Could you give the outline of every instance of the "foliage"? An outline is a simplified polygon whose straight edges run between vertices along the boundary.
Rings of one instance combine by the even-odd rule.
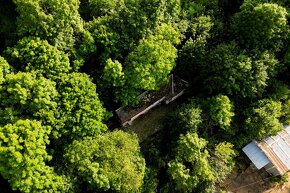
[[[141,187],[145,169],[145,162],[140,153],[137,136],[129,134],[122,131],[115,131],[107,134],[97,136],[93,138],[88,138],[83,140],[75,141],[68,148],[65,156],[69,163],[71,169],[74,169],[77,174],[93,188],[105,190],[113,190],[123,192],[132,192],[136,191]]]
[[[230,100],[227,96],[223,95],[218,95],[218,96],[210,98],[208,101],[209,115],[214,124],[214,125],[218,126],[223,129],[229,132],[232,132],[230,126],[231,126],[232,118],[235,114],[234,111],[234,107]]]
[[[287,34],[287,13],[286,9],[274,3],[262,3],[255,6],[248,3],[241,6],[241,12],[237,13],[234,18],[233,24],[233,28],[239,42],[243,47],[252,49],[265,50],[270,49],[276,51],[278,51],[282,46]]]
[[[206,39],[210,37],[210,31],[213,27],[214,24],[211,17],[209,16],[205,16],[203,15],[196,18],[194,18],[193,23],[191,25],[190,31],[192,34],[192,38],[195,38]]]
[[[96,48],[99,53],[98,56],[100,63],[104,63],[110,58],[114,59],[114,60],[119,58],[120,57],[120,49],[121,48],[117,47],[121,45],[119,44],[120,34],[114,32],[111,28],[109,24],[110,24],[110,17],[106,16],[95,18],[91,21],[85,24],[85,28],[90,32],[95,42]]]
[[[237,153],[233,148],[233,144],[226,142],[222,142],[218,144],[215,148],[214,154],[225,163],[227,164],[231,164],[233,162],[233,158],[237,155]]]
[[[68,56],[64,52],[60,51],[55,47],[51,45],[45,40],[40,40],[40,38],[35,38],[31,37],[27,38],[26,37],[18,41],[17,45],[13,47],[7,48],[6,53],[8,59],[11,65],[13,65],[17,70],[29,72],[31,71],[35,71],[41,74],[50,79],[55,79],[59,76],[64,73],[68,73],[71,69]]]
[[[232,165],[229,165],[227,164],[223,161],[219,159],[213,158],[211,158],[210,163],[211,167],[212,167],[215,178],[215,182],[218,183],[222,183],[228,176],[232,171],[233,168]]]
[[[39,37],[46,40],[56,47],[60,50],[66,51],[70,51],[74,45],[75,41],[74,35],[82,31],[83,26],[82,21],[78,12],[79,4],[79,0],[72,0],[68,1],[62,0],[44,0],[46,1],[38,0],[12,0],[16,4],[19,15],[17,19],[17,32],[20,37],[23,37],[27,35]]]
[[[57,87],[59,94],[58,108],[60,129],[53,134],[57,137],[59,135],[66,135],[71,139],[75,139],[80,137],[89,136],[93,136],[107,130],[107,126],[101,122],[110,116],[103,107],[101,101],[100,101],[96,92],[96,86],[92,83],[90,78],[86,74],[78,73],[72,73],[65,75],[61,76],[58,82]]]
[[[5,179],[9,179],[11,186],[14,190],[18,189],[22,192],[26,193],[51,192],[69,192],[68,189],[70,185],[68,179],[64,176],[56,174],[53,168],[45,164],[45,162],[50,160],[51,158],[46,151],[46,147],[49,143],[48,136],[50,132],[50,128],[41,125],[41,123],[37,121],[27,120],[20,120],[12,124],[8,124],[3,127],[0,127],[0,173]]]
[[[202,116],[202,111],[198,106],[198,105],[193,102],[192,102],[188,104],[185,104],[171,115],[168,120],[170,128],[179,131],[179,133],[193,132],[197,132],[197,130],[198,126],[202,123],[202,119],[201,114]]]
[[[289,125],[290,123],[290,99],[289,99],[285,101],[282,107],[282,113],[281,122],[285,124],[285,125]]]
[[[0,62],[0,173],[10,182],[12,187],[23,192],[197,192],[210,193],[215,191],[216,184],[221,183],[234,168],[236,152],[233,145],[239,148],[251,139],[262,140],[265,136],[274,135],[282,129],[282,125],[290,124],[290,95],[288,74],[290,69],[289,26],[290,3],[285,0],[117,0],[11,0],[0,3],[0,22],[3,26],[0,30]],[[187,97],[192,99],[176,111],[167,116],[158,133],[142,143],[142,152],[146,159],[146,164],[140,153],[137,137],[121,131],[114,131],[115,119],[107,119],[112,115],[104,109],[116,109],[118,105],[140,107],[138,97],[142,92],[159,90],[168,82],[168,77],[171,73],[189,82],[188,93],[175,104],[180,104]],[[179,90],[179,82],[175,82],[176,90]],[[173,110],[176,106],[171,105],[169,109]],[[113,132],[104,133],[110,128]]]
[[[11,66],[8,63],[4,58],[0,56],[0,85],[5,81],[6,77],[12,70]]]
[[[1,85],[0,90],[0,107],[1,105],[0,114],[0,121],[2,125],[8,123],[13,123],[20,119],[27,118],[32,118],[40,120],[43,124],[48,125],[54,125],[56,120],[56,112],[57,104],[56,100],[58,95],[57,91],[55,87],[55,83],[41,76],[37,76],[34,72],[20,72],[15,74],[13,73],[7,75],[5,82]]]
[[[168,75],[175,65],[175,60],[177,56],[177,50],[172,43],[178,43],[179,39],[177,38],[178,34],[171,25],[162,25],[156,29],[156,34],[150,35],[147,39],[139,41],[139,44],[134,51],[130,53],[126,59],[124,71],[124,76],[126,80],[125,85],[126,85],[116,92],[117,100],[121,101],[123,105],[133,104],[137,102],[137,93],[143,90],[157,90],[161,84],[166,83],[168,79]]]
[[[214,0],[210,1],[206,0],[198,0],[194,1],[190,0],[182,0],[181,2],[183,11],[187,18],[188,17],[189,19],[194,18],[203,15],[209,15],[213,16],[214,15],[218,15],[220,11],[220,9],[218,5],[218,0]]]
[[[161,84],[167,81],[167,76],[172,69],[175,65],[175,61],[174,61],[177,56],[177,52],[175,47],[167,39],[167,37],[162,34],[157,34],[158,36],[152,36],[147,39],[140,42],[138,47],[127,57],[125,73],[126,78],[131,81],[128,83],[134,88],[139,89],[154,90],[158,88]],[[158,37],[159,35],[162,37]]]
[[[282,130],[282,126],[279,120],[282,114],[281,109],[282,111],[282,107],[281,102],[277,102],[270,99],[262,99],[264,100],[259,100],[254,106],[247,111],[246,115],[247,117],[245,121],[245,125],[246,131],[247,131],[250,138],[254,139],[261,140],[268,136],[272,136],[278,134],[276,133]]]
[[[190,32],[190,37],[186,41],[180,50],[178,57],[178,60],[179,66],[177,66],[178,72],[182,74],[184,78],[185,78],[194,84],[195,83],[197,78],[200,76],[200,72],[204,61],[206,56],[206,48],[207,40],[210,36],[210,30],[212,29],[213,25],[212,19],[208,16],[201,16],[197,18],[196,18],[191,25]]]
[[[285,183],[289,182],[289,174],[287,173],[283,174],[285,175],[279,176],[274,176],[270,178],[270,182],[279,184],[283,185]]]
[[[121,1],[117,0],[88,0],[89,6],[91,12],[90,14],[95,17],[103,16],[107,14],[114,14],[118,9],[118,7],[122,6],[124,3],[124,1],[122,0]]]
[[[184,192],[191,192],[200,185],[202,185],[205,181],[210,183],[214,181],[214,175],[208,159],[209,157],[209,153],[205,148],[207,141],[203,139],[198,137],[197,133],[188,133],[185,135],[181,135],[178,141],[177,152],[176,158],[168,163],[168,173],[170,177],[175,183],[175,189]]]
[[[236,43],[232,42],[229,44],[221,44],[218,46],[209,54],[207,62],[203,70],[204,78],[204,83],[206,87],[211,93],[216,92],[222,93],[226,95],[232,95],[244,97],[254,97],[263,93],[265,88],[267,84],[268,79],[274,76],[278,71],[280,67],[279,63],[273,54],[266,52],[260,54],[256,53],[257,55],[250,57],[245,54],[245,51],[240,50]]]
[[[155,193],[157,192],[157,188],[159,180],[158,180],[157,176],[157,172],[154,168],[146,167],[144,181],[144,183],[142,187],[142,192],[147,193]]]
[[[110,59],[108,59],[104,68],[103,77],[103,79],[106,84],[114,86],[114,87],[119,86],[123,86],[124,84],[124,73],[122,68],[122,64],[121,63],[117,61],[113,61]]]

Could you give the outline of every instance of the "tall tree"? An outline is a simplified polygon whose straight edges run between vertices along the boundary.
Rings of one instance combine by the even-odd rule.
[[[57,85],[57,89],[59,93],[58,110],[59,116],[58,120],[61,125],[59,131],[55,134],[60,135],[58,134],[64,135],[71,139],[74,139],[86,136],[93,136],[107,130],[106,125],[102,121],[109,117],[110,115],[103,107],[101,101],[100,101],[96,92],[96,86],[91,80],[88,75],[81,73],[73,73],[61,76],[59,80]]]
[[[69,61],[68,55],[61,51],[60,51],[55,47],[51,45],[45,40],[40,40],[40,38],[26,37],[17,42],[17,46],[7,48],[5,53],[10,64],[18,70],[21,71],[25,71],[29,72],[31,71],[35,71],[52,80],[57,78],[64,73],[68,73],[71,69]]]
[[[207,105],[209,109],[209,114],[210,118],[213,122],[214,125],[219,127],[225,130],[230,133],[233,132],[230,126],[231,126],[232,118],[235,114],[234,113],[234,107],[230,100],[227,96],[223,95],[218,95],[218,96],[210,98],[207,102]]]
[[[263,93],[266,86],[270,78],[274,77],[277,73],[281,67],[278,61],[272,53],[266,52],[261,53],[257,52],[252,56],[248,56],[244,50],[240,50],[239,46],[236,43],[232,42],[228,44],[222,44],[218,45],[215,49],[210,52],[206,63],[203,68],[204,86],[212,93],[221,93],[227,95],[232,95],[244,97],[252,97],[259,96]]]
[[[205,139],[199,138],[196,133],[188,133],[185,135],[181,135],[178,141],[177,152],[176,158],[168,163],[169,168],[168,169],[168,173],[171,178],[175,183],[174,187],[177,191],[186,192],[192,192],[193,190],[202,188],[204,192],[211,192],[212,190],[210,184],[214,183],[214,174],[211,167],[209,163],[209,154],[206,148],[207,141]]]
[[[247,48],[261,50],[269,50],[278,51],[283,45],[283,41],[286,39],[288,31],[287,20],[287,16],[288,14],[286,9],[274,3],[265,3],[257,4],[247,1],[241,6],[241,12],[237,13],[234,17],[233,24],[233,28],[236,37],[238,41],[243,48]]]
[[[19,15],[17,19],[17,31],[20,37],[23,37],[29,35],[39,37],[47,40],[61,50],[69,51],[73,47],[75,40],[74,35],[82,30],[82,21],[78,12],[79,4],[79,0],[73,0],[69,1],[61,0],[12,0],[16,4]]]
[[[69,161],[69,166],[73,172],[76,172],[79,177],[88,184],[90,189],[107,190],[125,192],[135,192],[142,186],[145,169],[145,160],[141,157],[137,136],[126,133],[122,131],[112,131],[114,132],[107,133],[103,135],[99,135],[93,138],[88,138],[83,140],[75,141],[68,147],[65,157]]]
[[[15,3],[18,14],[16,25],[17,25],[17,34],[20,39],[24,37],[31,36],[38,37],[42,40],[47,40],[50,44],[54,46],[59,50],[69,54],[69,56],[72,62],[72,69],[77,70],[83,65],[86,58],[89,53],[94,52],[96,48],[94,44],[94,40],[89,32],[84,29],[84,23],[78,11],[80,2],[79,0],[72,0],[68,1],[64,0],[12,0]]]
[[[213,27],[214,24],[210,16],[199,16],[201,17],[194,18],[190,27],[188,34],[191,36],[186,40],[184,44],[180,50],[177,61],[177,71],[179,75],[189,81],[193,84],[199,84],[200,72],[204,62],[206,61],[206,47],[208,38],[210,38],[210,31]]]
[[[56,121],[57,110],[57,104],[56,100],[58,95],[57,91],[55,87],[55,82],[49,80],[41,76],[37,76],[34,72],[20,72],[15,74],[13,73],[7,75],[5,81],[0,87],[0,107],[1,105],[0,114],[0,121],[2,125],[8,123],[13,123],[20,119],[26,118],[30,119],[31,118],[36,119],[40,121],[46,125],[54,125]]]
[[[245,121],[245,128],[250,138],[253,139],[261,140],[268,136],[276,135],[277,133],[278,132],[282,130],[282,126],[279,120],[282,114],[281,109],[282,111],[282,104],[279,102],[274,101],[270,99],[262,99],[264,100],[259,100],[254,106],[247,111],[246,115],[247,117]]]
[[[69,179],[62,175],[55,174],[54,168],[46,165],[46,164],[51,158],[46,151],[46,147],[49,143],[48,135],[51,131],[49,127],[42,126],[40,122],[26,119],[28,120],[19,120],[13,124],[8,124],[3,127],[0,127],[0,174],[6,179],[8,179],[13,191],[18,189],[22,192],[27,193],[36,193],[57,192],[55,193],[71,192],[71,185]]]
[[[139,44],[134,51],[130,53],[126,59],[124,71],[124,75],[125,81],[124,85],[120,85],[122,90],[116,90],[117,99],[125,105],[132,103],[136,103],[137,99],[138,93],[143,90],[156,90],[164,83],[168,82],[168,75],[175,66],[175,60],[177,57],[177,49],[173,46],[179,42],[179,34],[173,27],[169,25],[163,24],[157,28],[155,34],[151,35],[146,39],[139,42]]]

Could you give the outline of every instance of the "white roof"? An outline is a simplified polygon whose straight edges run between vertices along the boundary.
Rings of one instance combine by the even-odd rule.
[[[254,141],[250,143],[242,149],[244,152],[249,158],[253,163],[257,169],[260,169],[267,165],[270,161],[261,149],[257,146],[257,142],[255,141]]]
[[[281,175],[290,170],[290,126],[287,126],[275,136],[271,136],[264,139],[263,141],[259,142],[254,141],[249,144],[242,149],[245,153],[257,168],[258,169],[260,169],[266,165],[270,162],[274,165]]]

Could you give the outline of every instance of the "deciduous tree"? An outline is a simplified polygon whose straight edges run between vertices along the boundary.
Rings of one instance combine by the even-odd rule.
[[[151,35],[146,39],[140,41],[138,45],[134,51],[130,53],[126,59],[124,71],[125,81],[126,79],[125,85],[117,94],[117,99],[125,105],[137,102],[137,95],[135,94],[143,90],[157,90],[159,86],[168,81],[168,75],[175,66],[175,60],[177,56],[177,50],[173,45],[179,42],[179,34],[172,26],[164,24],[157,28],[155,34]]]
[[[145,160],[141,157],[137,136],[129,134],[122,131],[114,131],[103,135],[99,135],[93,138],[89,138],[82,140],[74,141],[68,148],[65,156],[69,163],[69,167],[77,173],[80,178],[89,184],[91,189],[108,190],[124,192],[132,192],[136,191],[142,186],[145,169]]]
[[[231,133],[232,131],[230,127],[231,126],[232,118],[235,114],[234,113],[234,107],[230,100],[227,96],[223,95],[218,95],[218,96],[210,98],[207,102],[207,105],[209,109],[209,114],[210,118],[213,122],[213,124]]]
[[[207,141],[205,139],[199,138],[196,133],[188,133],[185,135],[181,135],[178,141],[177,152],[175,159],[170,161],[168,164],[169,168],[168,169],[168,173],[171,178],[175,183],[175,189],[179,191],[186,192],[191,192],[194,190],[199,188],[199,186],[203,186],[206,183],[210,183],[202,189],[207,193],[206,189],[209,185],[214,182],[214,175],[211,167],[209,163],[209,154],[206,148]]]
[[[20,37],[24,37],[28,35],[33,36],[39,37],[48,41],[59,49],[65,51],[70,51],[74,45],[75,41],[74,35],[82,31],[83,26],[82,21],[78,12],[79,4],[79,0],[72,0],[68,1],[62,0],[44,0],[46,1],[38,0],[12,0],[16,4],[19,15],[17,19],[17,32]]]
[[[236,43],[233,42],[229,44],[220,44],[213,50],[209,54],[207,62],[203,68],[204,83],[206,88],[212,93],[221,93],[227,95],[232,95],[244,97],[253,97],[261,95],[263,93],[269,79],[275,76],[279,70],[281,66],[278,61],[272,53],[266,52],[261,53],[257,52],[254,56],[248,56],[245,51],[241,50]]]
[[[50,79],[54,80],[64,73],[68,73],[71,69],[69,61],[68,55],[61,51],[60,51],[55,47],[49,44],[46,40],[42,40],[39,38],[28,37],[27,39],[26,37],[18,41],[17,45],[13,47],[7,48],[6,53],[9,63],[14,66],[17,70],[30,72],[31,71],[35,71]]]
[[[36,119],[40,121],[46,125],[52,125],[56,124],[56,119],[57,99],[58,93],[55,87],[56,86],[55,82],[49,80],[41,76],[37,76],[34,72],[19,72],[15,74],[13,73],[7,75],[5,81],[0,87],[0,107],[1,105],[0,114],[0,121],[2,125],[8,123],[13,123],[20,119],[26,118],[30,119],[31,118]]]
[[[46,151],[46,147],[49,143],[48,136],[51,130],[50,127],[42,126],[40,122],[26,119],[28,120],[19,120],[13,124],[8,124],[0,128],[0,174],[6,179],[8,179],[13,190],[19,189],[21,192],[28,193],[40,193],[55,192],[57,193],[70,192],[71,185],[69,179],[62,175],[56,174],[53,167],[47,166],[46,164],[51,158]]]
[[[2,57],[0,55],[0,86],[5,80],[7,75],[13,70],[6,60]]]
[[[59,93],[58,109],[59,115],[58,123],[62,124],[59,130],[59,134],[64,135],[71,139],[75,139],[80,137],[89,136],[93,136],[101,133],[107,129],[106,125],[101,122],[110,116],[103,107],[101,101],[100,101],[96,92],[96,86],[91,80],[88,75],[81,73],[72,73],[60,77],[60,79],[57,85],[57,89]]]
[[[281,116],[282,104],[279,102],[274,101],[270,99],[262,99],[264,100],[259,100],[253,107],[248,110],[246,114],[247,118],[245,121],[245,128],[250,138],[254,139],[261,140],[268,136],[272,136],[277,134],[277,132],[281,131],[283,127],[281,123],[280,124],[279,119]]]
[[[250,1],[246,1],[241,7],[241,12],[237,13],[234,17],[233,26],[234,31],[238,41],[244,48],[256,49],[261,50],[269,50],[278,51],[282,46],[284,41],[287,36],[287,11],[285,8],[278,5],[274,3],[264,3],[253,5]]]

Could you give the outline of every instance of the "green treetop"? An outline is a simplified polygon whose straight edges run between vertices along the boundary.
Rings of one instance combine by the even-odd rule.
[[[276,135],[277,133],[278,132],[282,130],[282,124],[278,121],[281,116],[282,104],[279,102],[274,101],[269,99],[262,99],[264,100],[260,100],[251,108],[250,108],[246,114],[247,115],[247,119],[245,121],[245,126],[246,130],[248,133],[249,137],[253,139],[261,140],[268,136]]]
[[[6,77],[12,70],[11,66],[8,63],[4,58],[0,56],[0,85],[5,81]]]
[[[210,52],[206,63],[203,69],[204,83],[206,88],[212,93],[222,93],[228,95],[232,95],[244,97],[252,97],[259,96],[263,93],[269,79],[270,78],[275,76],[280,68],[280,64],[273,54],[268,52],[258,53],[251,57],[246,55],[245,51],[241,51],[235,42],[228,44],[221,44],[217,46],[214,50]]]
[[[219,95],[217,96],[212,98],[208,100],[209,114],[210,117],[215,125],[225,130],[230,132],[231,130],[230,125],[231,127],[232,118],[234,115],[234,107],[230,100],[227,96],[223,95]]]
[[[60,193],[69,192],[70,184],[67,178],[64,176],[59,175],[55,173],[53,167],[47,166],[45,162],[49,161],[51,158],[46,151],[46,147],[49,143],[48,136],[50,132],[50,128],[41,125],[41,123],[37,121],[25,120],[20,120],[12,124],[8,124],[3,127],[0,127],[0,174],[6,179],[8,179],[13,190],[19,190],[24,193],[44,193],[53,192]]]
[[[234,31],[239,43],[245,48],[255,49],[262,50],[269,50],[278,51],[283,44],[283,42],[287,36],[287,16],[288,14],[286,9],[274,3],[263,3],[255,5],[251,4],[248,0],[241,7],[241,12],[237,13],[234,17],[233,27]]]
[[[9,48],[5,52],[10,63],[10,64],[14,66],[17,70],[30,72],[31,71],[35,71],[41,74],[50,79],[55,79],[63,73],[68,73],[71,69],[69,61],[68,55],[61,51],[60,51],[55,47],[51,45],[45,40],[41,40],[38,38],[28,37],[30,38],[24,38],[19,41],[16,46]]]
[[[57,90],[59,93],[58,109],[59,117],[58,121],[62,124],[61,128],[58,132],[67,136],[72,139],[80,137],[88,136],[92,136],[96,134],[99,134],[107,129],[106,125],[101,122],[109,116],[109,115],[103,107],[101,101],[100,101],[96,92],[96,86],[86,74],[80,73],[70,73],[72,74],[62,75],[58,81]]]
[[[22,37],[29,35],[39,37],[42,39],[45,39],[61,50],[67,51],[71,50],[74,44],[75,40],[74,35],[82,31],[83,26],[82,21],[78,12],[79,4],[80,4],[79,0],[71,0],[69,1],[61,0],[14,0],[12,1],[16,4],[19,15],[17,19],[17,31],[19,36]]]
[[[175,189],[182,192],[191,192],[196,189],[205,184],[210,183],[214,181],[214,174],[210,165],[209,160],[209,152],[205,149],[207,142],[205,139],[199,138],[196,133],[188,133],[185,135],[181,135],[178,141],[177,152],[176,158],[168,163],[169,168],[168,169],[168,173],[171,178],[175,183]],[[208,193],[207,189],[209,187],[204,187],[203,191]]]
[[[137,99],[138,93],[143,90],[157,90],[161,84],[168,82],[168,76],[171,71],[175,66],[175,60],[177,57],[177,50],[173,45],[179,42],[179,34],[172,26],[164,24],[158,27],[153,35],[151,35],[146,39],[140,41],[138,45],[134,51],[130,53],[126,59],[124,71],[124,76],[125,80],[124,85],[120,85],[121,89],[116,91],[117,99],[125,105],[132,103],[136,103]]]
[[[73,142],[69,147],[65,156],[69,163],[69,167],[74,170],[81,179],[89,184],[90,189],[106,190],[117,191],[126,193],[131,192],[135,192],[139,190],[142,184],[145,171],[145,160],[141,157],[137,136],[129,134],[122,131],[112,131],[114,132],[107,133],[103,135],[99,135],[93,138],[90,138]]]
[[[0,111],[1,117],[0,115],[1,124],[12,123],[20,119],[25,118],[32,118],[40,120],[47,125],[55,125],[56,118],[55,120],[57,104],[56,99],[58,95],[55,86],[55,82],[49,80],[41,76],[37,76],[34,72],[20,72],[15,74],[13,73],[7,75],[5,81],[0,87],[0,104],[1,108]]]

